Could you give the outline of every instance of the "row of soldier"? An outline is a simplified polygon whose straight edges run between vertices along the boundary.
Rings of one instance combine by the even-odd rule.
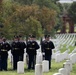
[[[25,44],[25,42],[21,40],[21,36],[14,36],[14,39],[10,45],[6,40],[6,38],[0,38],[0,71],[4,70],[7,71],[7,66],[8,66],[7,62],[8,58],[8,51],[11,50],[11,53],[13,57],[13,70],[17,70],[17,62],[19,61],[23,61],[24,55],[24,50],[26,47],[26,52],[28,56],[29,61],[28,62],[28,69],[34,69],[35,67],[36,53],[36,52],[40,47],[38,43],[36,41],[36,36],[32,35],[31,36],[30,34],[29,39]],[[42,51],[41,49],[42,52],[45,56],[45,60],[48,60],[49,62],[49,70],[51,67],[51,61],[52,49],[54,49],[54,45],[52,41],[50,41],[50,35],[45,35],[45,40],[41,42],[41,47]]]

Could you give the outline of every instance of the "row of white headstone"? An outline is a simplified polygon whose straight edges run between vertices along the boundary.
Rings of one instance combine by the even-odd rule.
[[[59,46],[60,46],[60,44],[64,45],[66,43],[67,44],[67,48],[71,45],[74,46],[74,40],[75,40],[76,33],[75,35],[72,35],[73,36],[69,35],[67,38],[64,35],[63,36],[62,35],[60,37],[57,38],[61,41],[58,43],[59,44],[58,47],[57,47],[58,49],[56,49],[56,52],[53,52],[52,59],[55,59],[55,62],[59,62],[65,59],[70,59],[66,61],[65,63],[63,63],[64,66],[63,66],[64,67],[59,69],[58,73],[54,73],[53,75],[70,75],[70,71],[72,71],[72,64],[76,63],[76,48],[69,54],[69,50],[67,50],[64,52],[63,53],[60,53]],[[61,37],[62,36],[62,37]],[[62,38],[62,39],[61,39]],[[66,38],[66,39],[65,38]]]
[[[56,62],[59,62],[65,59],[70,59],[65,62],[65,63],[63,63],[63,68],[61,68],[58,70],[58,73],[55,73],[53,75],[70,75],[70,73],[72,71],[72,64],[76,63],[76,48],[69,54],[69,50],[67,50],[65,52],[62,53],[60,53],[60,51],[57,48],[56,53],[53,53],[53,56],[52,56],[53,59],[55,59]],[[70,35],[67,37],[67,39],[64,41],[64,38],[65,36],[63,36],[61,35],[60,38],[58,37],[59,40],[61,39],[60,44],[64,45],[66,43],[67,44],[67,49],[71,45],[74,46],[74,40],[75,40],[76,33],[75,35],[72,35],[72,36]],[[61,36],[62,36],[62,37]],[[63,38],[62,38],[63,37]],[[62,39],[61,38],[62,38]],[[62,41],[63,40],[63,41]],[[72,44],[73,44],[73,45]],[[58,51],[57,51],[58,50]]]
[[[70,60],[66,60],[66,62],[65,63],[63,63],[63,68],[61,68],[59,69],[58,73],[56,73],[52,75],[70,75],[71,70],[72,71],[72,64],[74,63],[72,61],[74,59],[75,60],[76,54],[74,54],[73,58],[72,58],[72,60],[71,59]],[[35,65],[35,75],[42,75],[43,74],[43,69],[44,69],[44,72],[49,72],[49,70],[47,65],[48,63],[46,63],[46,61],[42,61],[42,64],[41,63],[37,62],[37,64]],[[39,57],[40,58],[40,57]],[[47,67],[46,66],[47,66]],[[46,68],[47,68],[47,69]]]
[[[62,44],[62,47],[65,43],[67,46],[66,45],[67,49],[70,45],[73,46],[74,46],[76,37],[76,33],[72,34],[56,34],[57,46],[61,46]]]
[[[68,50],[64,51],[66,52],[61,53],[60,50],[55,52],[53,50],[52,59],[55,59],[56,62],[60,62],[61,61],[68,58]],[[61,58],[60,59],[60,57],[61,57]],[[60,61],[58,61],[58,60],[59,60]]]
[[[70,75],[70,73],[72,70],[72,64],[70,60],[66,60],[65,64],[64,62],[63,64],[63,68],[60,68],[58,71],[58,73],[54,73],[53,75]]]
[[[53,51],[52,58],[53,59],[55,59],[55,62],[60,62],[66,59],[70,59],[72,63],[76,63],[76,48],[74,48],[74,49],[69,55],[69,49],[62,53],[60,51],[54,52]]]

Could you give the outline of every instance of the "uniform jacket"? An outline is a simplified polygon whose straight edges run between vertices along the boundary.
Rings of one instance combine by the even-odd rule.
[[[24,50],[26,47],[26,46],[25,42],[21,41],[20,42],[20,54],[24,54]]]
[[[39,49],[39,46],[37,42],[35,41],[28,41],[27,43],[26,52],[30,55],[36,55],[36,50]]]
[[[0,42],[0,55],[1,57],[1,52],[2,42]]]
[[[42,52],[44,52],[46,56],[47,55],[52,55],[52,49],[56,48],[55,47],[52,41],[46,42],[48,41],[43,41],[42,44]]]
[[[26,48],[26,44],[23,42],[14,42],[16,41],[12,42],[11,47],[11,51],[13,55],[19,55],[24,54],[24,48]]]
[[[1,49],[1,55],[2,57],[6,57],[8,54],[8,52],[11,48],[9,43],[5,42],[3,43],[1,43],[0,47],[1,45],[0,49],[1,47],[0,51]]]

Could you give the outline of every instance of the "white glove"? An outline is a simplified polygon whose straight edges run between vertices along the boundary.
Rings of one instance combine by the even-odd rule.
[[[45,55],[44,51],[42,54],[43,55]]]

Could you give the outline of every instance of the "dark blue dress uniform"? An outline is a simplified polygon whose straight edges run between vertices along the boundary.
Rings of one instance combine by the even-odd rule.
[[[1,50],[2,42],[0,42],[0,72],[1,70]]]
[[[26,45],[24,41],[18,41],[20,42],[20,46],[19,57],[19,61],[23,61],[24,57],[24,50],[26,47]]]
[[[22,39],[22,36],[21,35],[17,36],[19,37],[18,40],[20,42],[20,46],[19,57],[19,61],[23,61],[24,57],[24,49],[26,48],[26,44],[25,43]]]
[[[8,52],[11,48],[9,43],[5,42],[4,41],[1,45],[1,70],[3,70],[7,71],[7,64]]]
[[[34,69],[35,67],[35,62],[36,54],[36,50],[39,49],[39,46],[37,42],[35,41],[28,41],[27,44],[26,51],[29,57],[28,69]]]
[[[11,52],[13,56],[13,70],[16,70],[17,68],[17,62],[19,61],[23,61],[24,48],[26,48],[26,44],[24,42],[14,41],[13,43],[12,41],[11,47],[11,49],[12,47]]]
[[[11,52],[13,56],[13,70],[16,70],[17,68],[17,63],[19,60],[19,55],[20,51],[19,53],[20,49],[20,42],[16,41],[14,41],[13,43],[12,41],[11,48]]]
[[[49,62],[49,70],[51,67],[51,61],[52,49],[54,49],[55,48],[53,42],[52,41],[48,41],[44,40],[42,43],[42,52],[46,53],[45,54],[45,60],[48,60]]]

